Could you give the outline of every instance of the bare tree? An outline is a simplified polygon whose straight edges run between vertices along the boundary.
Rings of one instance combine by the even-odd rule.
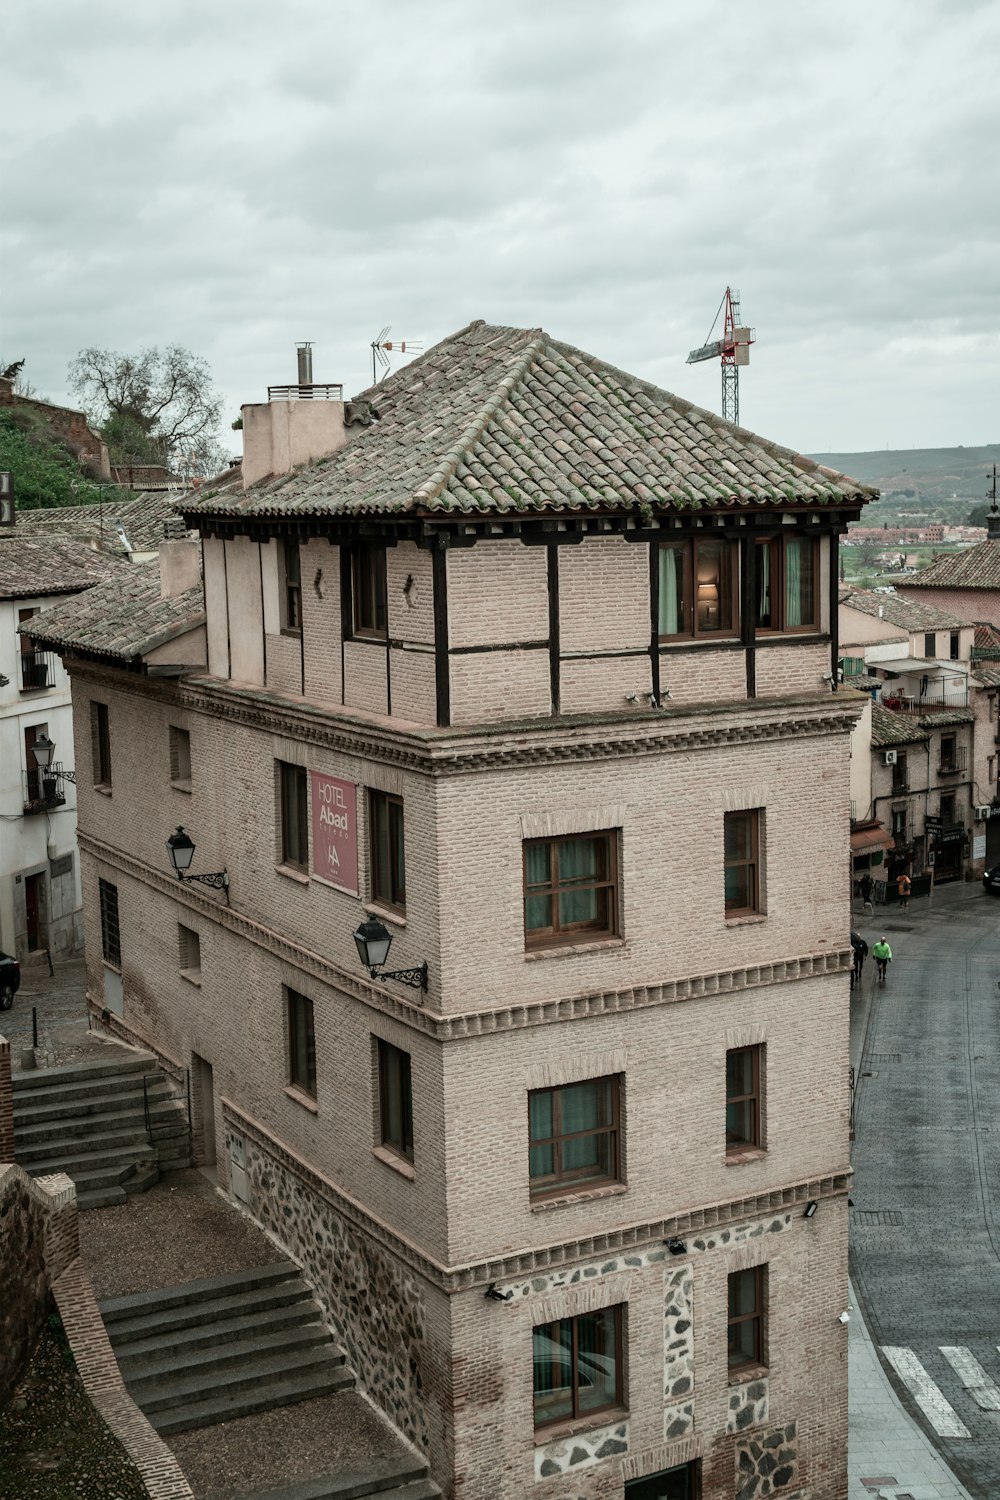
[[[180,346],[173,345],[163,348],[147,348],[134,355],[92,347],[82,350],[68,368],[70,385],[120,461],[170,462],[183,450],[192,451],[212,441],[220,419],[223,398],[213,389],[207,362]]]

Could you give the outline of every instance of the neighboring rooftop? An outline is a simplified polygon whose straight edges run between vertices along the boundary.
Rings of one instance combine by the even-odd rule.
[[[183,508],[192,525],[202,516],[418,516],[679,510],[707,507],[863,504],[878,492],[722,420],[716,415],[551,338],[543,330],[496,327],[477,321],[447,338],[347,406],[347,444],[331,456],[238,493],[212,496]]]
[[[104,505],[61,506],[21,511],[17,513],[14,535],[59,536],[89,543],[92,547],[122,555],[126,553],[116,530],[120,524],[135,553],[156,551],[165,534],[165,526],[180,537],[186,534],[180,508],[183,497],[179,494],[150,493],[122,501],[112,494]]]
[[[119,566],[114,581],[105,586],[92,588],[85,595],[44,612],[31,620],[32,640],[58,648],[65,648],[122,661],[134,661],[171,640],[205,623],[204,589],[201,583],[185,592],[165,599],[160,597],[160,568],[156,562]]]
[[[0,536],[0,599],[36,598],[79,592],[113,577],[120,578],[130,565],[121,558],[96,551],[85,542],[55,537],[25,536],[16,529],[12,534]]]
[[[928,733],[927,728],[919,720],[908,714],[896,712],[888,709],[878,702],[872,704],[872,745],[878,747],[889,747],[907,743],[927,741]]]
[[[866,614],[883,620],[902,629],[915,632],[957,629],[969,625],[969,621],[930,604],[910,599],[899,593],[884,593],[847,587],[841,590],[838,597],[841,603]]]
[[[1000,539],[988,539],[965,550],[939,557],[927,567],[906,581],[904,587],[908,589],[974,589],[987,590],[1000,589]]]

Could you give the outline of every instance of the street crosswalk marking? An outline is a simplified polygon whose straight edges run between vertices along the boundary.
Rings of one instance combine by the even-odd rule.
[[[940,1346],[940,1351],[955,1371],[964,1386],[976,1402],[983,1410],[1000,1411],[1000,1389],[966,1347],[962,1346]]]
[[[912,1349],[904,1346],[883,1346],[883,1352],[893,1367],[936,1433],[942,1437],[967,1438],[972,1435],[917,1358]]]

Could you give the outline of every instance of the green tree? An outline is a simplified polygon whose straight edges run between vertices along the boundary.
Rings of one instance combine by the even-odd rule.
[[[34,411],[15,407],[0,409],[0,469],[13,475],[15,502],[18,510],[95,503],[101,498],[101,488],[83,473],[73,453],[55,438],[47,423]]]
[[[108,443],[112,463],[162,463],[193,468],[198,474],[221,466],[216,438],[223,398],[213,388],[207,362],[179,345],[149,347],[134,355],[92,347],[82,350],[69,367],[70,386]]]
[[[966,525],[986,527],[991,507],[989,503],[983,503],[975,506],[969,511],[966,521]]]

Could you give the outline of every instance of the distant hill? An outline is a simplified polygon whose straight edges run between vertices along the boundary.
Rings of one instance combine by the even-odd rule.
[[[810,456],[821,463],[881,490],[881,499],[875,509],[880,520],[888,520],[889,516],[907,513],[956,522],[962,521],[973,506],[985,504],[995,464],[1000,466],[1000,443],[977,447],[883,450],[864,452],[817,453]]]

